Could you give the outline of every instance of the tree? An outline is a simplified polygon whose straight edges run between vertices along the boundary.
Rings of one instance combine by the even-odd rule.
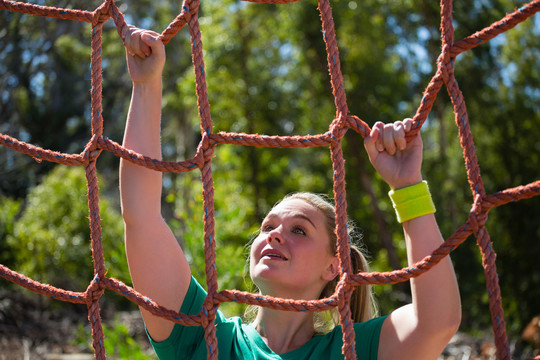
[[[13,253],[14,269],[38,281],[74,291],[84,291],[93,277],[93,271],[90,244],[90,230],[88,220],[88,207],[86,181],[82,167],[71,167],[59,165],[45,178],[43,182],[30,191],[20,217],[15,223],[13,233],[7,236],[7,242]],[[129,276],[124,252],[122,220],[118,212],[111,208],[106,198],[100,198],[100,214],[103,225],[102,238],[108,276],[115,277],[125,282],[129,282]]]

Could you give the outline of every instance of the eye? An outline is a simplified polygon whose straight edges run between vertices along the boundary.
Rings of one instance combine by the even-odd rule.
[[[300,226],[294,226],[292,230],[293,233],[301,235],[306,235],[306,233],[304,229]]]
[[[261,228],[261,232],[266,233],[272,231],[274,228],[275,227],[269,224],[263,224]]]

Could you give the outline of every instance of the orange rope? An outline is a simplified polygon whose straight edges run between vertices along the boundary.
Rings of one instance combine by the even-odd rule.
[[[494,253],[485,224],[489,210],[507,203],[540,195],[540,181],[509,189],[490,195],[486,195],[478,164],[464,100],[454,75],[454,60],[457,55],[491,39],[530,17],[540,10],[540,0],[534,0],[486,28],[458,42],[453,41],[454,32],[451,20],[452,0],[441,0],[442,51],[437,61],[437,71],[425,89],[423,97],[414,117],[415,125],[407,138],[415,135],[425,121],[441,87],[445,85],[452,102],[467,170],[468,179],[474,199],[468,220],[434,252],[412,266],[386,273],[365,273],[351,274],[348,237],[346,230],[346,196],[344,162],[340,140],[350,128],[365,137],[370,131],[369,126],[356,116],[349,115],[343,83],[331,9],[328,0],[319,0],[318,8],[320,13],[333,94],[336,106],[336,117],[325,134],[301,136],[271,136],[225,132],[213,133],[206,84],[201,36],[198,18],[199,0],[184,0],[182,11],[160,35],[165,45],[184,25],[188,25],[191,38],[202,139],[193,158],[179,162],[159,161],[127,149],[103,136],[101,47],[103,23],[112,17],[119,34],[125,25],[124,17],[112,0],[106,0],[94,11],[63,9],[12,1],[0,0],[0,9],[27,14],[92,23],[91,82],[92,136],[81,154],[69,154],[52,151],[0,134],[0,144],[38,160],[70,165],[83,165],[86,171],[91,233],[91,244],[95,276],[84,293],[65,290],[37,282],[0,264],[0,276],[32,291],[62,301],[87,304],[89,321],[92,326],[93,345],[96,359],[105,359],[99,300],[106,289],[114,291],[156,315],[187,326],[204,326],[209,359],[218,359],[218,352],[214,321],[219,303],[232,301],[290,311],[321,311],[338,307],[343,328],[343,352],[346,359],[355,359],[354,338],[349,302],[353,287],[365,284],[389,284],[406,281],[430,269],[471,235],[476,237],[483,259],[498,359],[510,359]],[[329,146],[333,165],[338,242],[341,279],[334,294],[326,299],[307,301],[294,301],[233,290],[225,290],[218,292],[214,226],[214,192],[211,161],[215,147],[220,144],[236,144],[260,147],[306,147]],[[167,309],[119,281],[105,276],[105,264],[101,242],[101,225],[96,168],[96,162],[103,149],[143,167],[164,172],[184,172],[200,169],[203,182],[204,231],[206,274],[208,293],[201,312],[196,315],[186,315]],[[246,0],[257,3],[291,3],[298,0]]]

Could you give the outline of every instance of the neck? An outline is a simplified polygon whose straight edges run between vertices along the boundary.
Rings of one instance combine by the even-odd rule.
[[[253,323],[253,325],[267,345],[277,354],[283,354],[299,348],[309,341],[315,335],[314,324],[314,314],[311,312],[300,312],[276,310],[264,307],[260,307]],[[317,287],[297,287],[288,286],[282,283],[276,284],[272,281],[259,281],[257,285],[262,294],[268,294],[274,297],[278,297],[288,299],[317,299],[322,290],[324,283]]]
[[[312,338],[314,334],[313,313],[309,312],[294,312],[275,310],[261,307],[253,324],[253,325],[267,345],[277,354],[283,354],[299,348]]]

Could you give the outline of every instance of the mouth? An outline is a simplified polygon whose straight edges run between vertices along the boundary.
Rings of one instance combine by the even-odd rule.
[[[274,249],[267,249],[263,251],[261,255],[261,259],[265,258],[275,260],[286,261],[289,259],[281,253],[281,252]]]

